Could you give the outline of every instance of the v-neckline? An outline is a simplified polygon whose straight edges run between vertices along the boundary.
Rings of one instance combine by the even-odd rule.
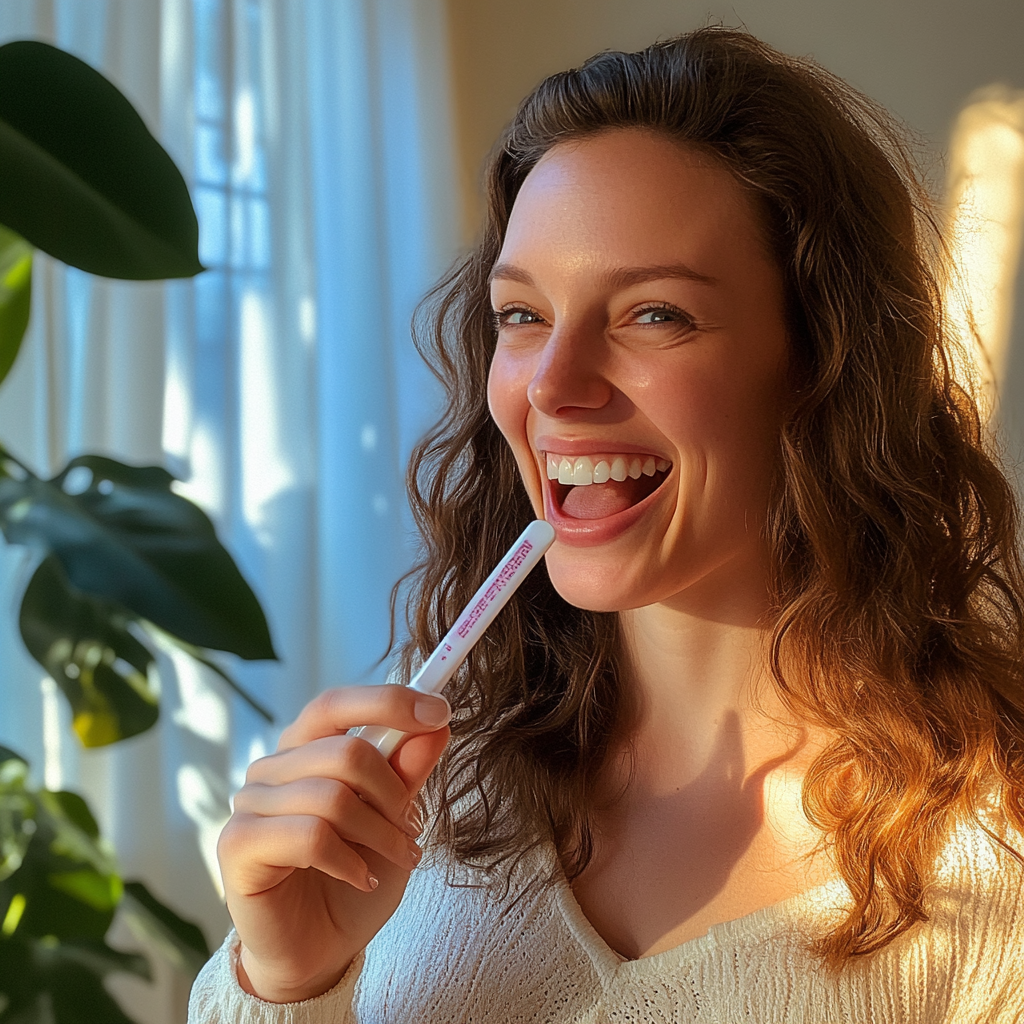
[[[605,941],[584,913],[567,879],[553,844],[549,844],[548,851],[555,863],[558,872],[554,883],[556,900],[560,913],[579,944],[586,952],[601,974],[610,975],[622,970],[657,971],[659,965],[684,959],[703,948],[715,948],[728,938],[736,939],[790,917],[798,905],[809,903],[831,908],[850,895],[841,877],[837,875],[823,883],[737,918],[711,925],[706,932],[660,952],[633,959],[623,956]]]

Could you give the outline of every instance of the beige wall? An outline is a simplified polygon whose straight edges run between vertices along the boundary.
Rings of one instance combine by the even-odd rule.
[[[715,19],[731,26],[743,26],[784,51],[812,57],[886,105],[925,136],[938,155],[958,107],[973,90],[996,81],[1024,88],[1024,2],[1018,0],[736,0],[730,4],[705,0],[448,0],[460,167],[468,214],[464,232],[467,239],[475,234],[479,209],[477,181],[484,156],[523,95],[545,75],[578,64],[600,49],[633,49]]]
[[[783,51],[812,57],[885,105],[922,135],[924,154],[937,188],[944,181],[943,157],[953,119],[966,98],[977,89],[996,82],[1024,89],[1024,0],[735,0],[731,4],[710,0],[447,0],[448,6],[463,221],[461,234],[465,245],[477,235],[481,207],[479,181],[483,159],[523,95],[545,75],[575,65],[602,49],[633,49],[713,20],[746,28]],[[1024,287],[1017,286],[1018,301],[1006,377],[1002,388],[1001,415],[1008,431],[1010,458],[1021,462],[1024,450]]]

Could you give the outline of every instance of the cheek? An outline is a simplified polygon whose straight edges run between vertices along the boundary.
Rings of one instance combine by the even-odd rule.
[[[543,503],[542,486],[527,434],[527,421],[531,407],[528,396],[528,389],[532,376],[532,369],[524,361],[509,358],[499,350],[492,360],[488,376],[488,406],[492,418],[512,450],[523,482],[537,517],[543,519]]]
[[[745,378],[742,374],[715,373],[689,375],[684,379],[677,379],[673,388],[665,380],[657,385],[657,397],[652,396],[651,405],[663,411],[659,428],[676,445],[685,460],[688,454],[701,469],[701,476],[709,474],[716,490],[724,488],[735,501],[746,491],[761,495],[775,459],[779,426],[778,397],[773,386],[765,386],[765,380]]]
[[[529,377],[520,361],[510,359],[499,350],[492,359],[488,376],[487,397],[491,417],[518,456],[525,441],[525,425],[529,404],[527,393]]]

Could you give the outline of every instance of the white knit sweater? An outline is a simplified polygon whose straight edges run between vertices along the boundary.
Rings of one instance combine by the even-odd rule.
[[[705,1024],[1007,1024],[1024,1021],[1024,901],[1021,868],[978,829],[961,828],[940,860],[939,879],[926,902],[931,916],[873,956],[849,965],[837,980],[828,976],[805,951],[805,944],[850,898],[841,880],[709,930],[708,934],[656,955],[629,962],[609,948],[586,919],[562,875],[553,888],[533,890],[510,909],[499,889],[449,887],[444,868],[435,863],[415,870],[398,911],[331,992],[297,1004],[270,1004],[243,992],[236,979],[237,938],[232,932],[196,980],[189,1008],[189,1024],[453,1024],[457,1022],[506,1022],[576,1024],[699,1022]],[[483,875],[459,866],[454,881],[482,883]],[[532,862],[535,871],[555,856],[549,846]]]

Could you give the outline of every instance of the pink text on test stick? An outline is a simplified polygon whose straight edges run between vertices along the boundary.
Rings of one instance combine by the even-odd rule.
[[[555,539],[554,529],[544,520],[534,520],[523,532],[475,594],[456,620],[456,625],[448,633],[409,683],[409,687],[425,693],[439,693],[456,672],[472,648],[531,570],[537,565]],[[360,726],[348,730],[348,735],[357,736],[370,742],[386,757],[390,757],[406,733],[381,726]]]

